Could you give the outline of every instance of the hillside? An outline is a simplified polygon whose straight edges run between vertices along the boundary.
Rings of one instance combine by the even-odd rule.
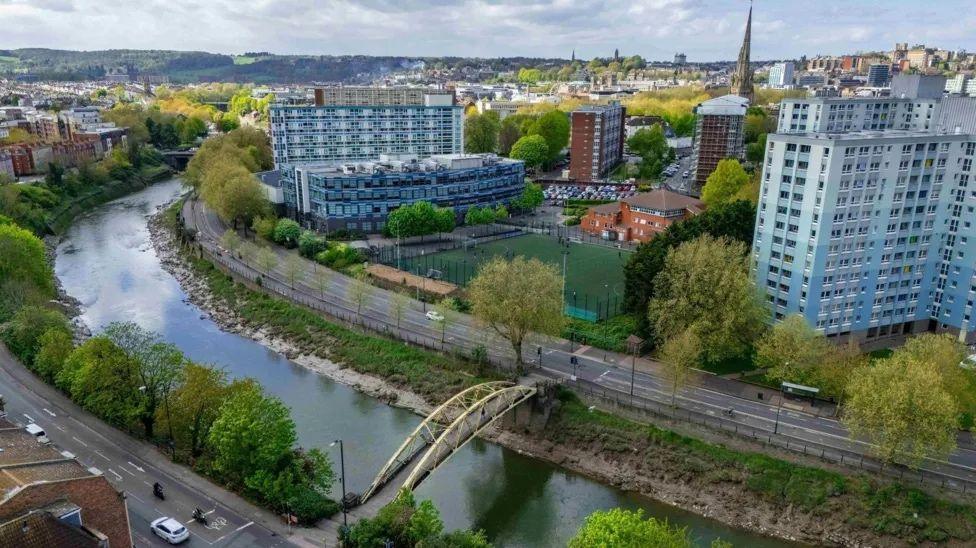
[[[236,56],[195,51],[149,50],[70,51],[38,48],[0,50],[0,77],[30,77],[41,80],[77,80],[98,79],[120,70],[131,75],[146,74],[166,75],[171,81],[182,83],[209,81],[271,83],[288,83],[318,81],[347,82],[367,82],[395,71],[409,68],[422,61],[431,66],[453,69],[487,67],[493,70],[516,70],[521,67],[548,67],[566,62],[557,59],[515,58],[477,59],[453,57],[424,58],[356,56],[305,56],[252,53]]]

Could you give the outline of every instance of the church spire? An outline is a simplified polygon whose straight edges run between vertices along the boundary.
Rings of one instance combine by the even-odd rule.
[[[730,93],[736,95],[747,98],[751,103],[753,100],[753,74],[750,65],[751,31],[752,7],[751,1],[749,11],[743,42],[739,54],[736,68],[731,80]]]

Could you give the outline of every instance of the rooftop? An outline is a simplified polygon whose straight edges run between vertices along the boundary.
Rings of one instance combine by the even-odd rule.
[[[5,419],[0,419],[0,503],[22,488],[31,484],[89,477],[94,475],[79,463],[70,453],[63,453],[51,445],[42,443],[34,436]]]
[[[16,546],[22,548],[46,548],[54,546],[69,546],[74,548],[99,547],[104,536],[81,527],[76,527],[62,521],[48,512],[42,510],[29,513],[0,524],[0,546]]]
[[[728,94],[716,98],[704,101],[695,107],[695,112],[699,114],[710,115],[744,115],[750,103],[748,99],[737,95]]]
[[[362,161],[337,161],[303,166],[309,173],[324,174],[330,174],[334,176],[393,173],[417,173],[475,168],[501,164],[514,164],[523,162],[502,157],[492,154],[454,154],[434,155],[428,158],[418,159],[416,155],[404,154],[402,155],[380,155],[376,160]]]
[[[886,138],[913,138],[926,137],[931,138],[936,137],[943,138],[950,137],[969,138],[967,134],[950,132],[926,130],[862,130],[864,131],[840,132],[813,132],[791,133],[780,133],[770,134],[771,137],[783,136],[790,137],[801,137],[810,139],[840,141]]]

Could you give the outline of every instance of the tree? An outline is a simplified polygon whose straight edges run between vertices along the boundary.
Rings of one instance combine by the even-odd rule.
[[[702,191],[702,200],[710,207],[728,202],[739,190],[750,182],[750,178],[737,159],[728,158],[720,161],[713,172],[708,177]]]
[[[692,548],[694,544],[687,529],[672,527],[665,521],[659,521],[652,517],[645,519],[642,510],[632,511],[616,508],[605,511],[597,511],[587,517],[584,523],[569,543],[569,548],[586,548],[597,547],[606,548],[623,547]]]
[[[526,167],[530,169],[537,168],[549,159],[549,150],[545,140],[541,135],[529,135],[520,138],[512,147],[510,153],[511,158],[525,162]]]
[[[272,271],[278,263],[278,257],[269,247],[260,247],[257,252],[255,258],[258,268],[270,276]]]
[[[756,366],[767,369],[767,375],[770,379],[810,385],[817,376],[816,370],[828,359],[832,346],[825,336],[811,327],[802,315],[793,314],[780,321],[761,337],[756,345]]]
[[[397,291],[392,294],[392,298],[390,302],[391,312],[396,320],[396,324],[398,331],[400,328],[401,322],[406,310],[407,310],[409,303],[409,298],[402,292]]]
[[[961,420],[965,414],[970,421],[976,407],[976,373],[971,368],[959,366],[968,354],[967,347],[956,338],[946,333],[938,334],[924,333],[907,340],[904,346],[895,352],[906,354],[911,359],[928,364],[938,371],[943,381],[942,386],[952,397],[956,403],[956,410]]]
[[[273,240],[278,243],[288,248],[293,248],[297,246],[302,232],[300,225],[294,220],[286,218],[282,218],[277,221],[273,235]]]
[[[284,268],[284,273],[290,287],[294,288],[295,284],[299,277],[304,275],[304,262],[301,256],[289,254],[285,261]]]
[[[401,490],[393,501],[380,509],[373,518],[365,518],[358,521],[340,538],[342,545],[357,548],[369,548],[391,544],[400,547],[409,548],[416,547],[487,548],[491,546],[482,532],[463,531],[443,532],[444,527],[438,511],[428,500],[417,505],[413,493],[407,490]]]
[[[542,262],[537,259],[519,256],[510,261],[497,257],[481,267],[477,275],[469,284],[469,294],[474,315],[487,324],[510,343],[515,353],[517,366],[523,366],[522,348],[525,337],[532,332],[553,335],[560,333],[565,319],[563,313],[562,279],[554,266]]]
[[[298,240],[298,247],[300,255],[307,258],[312,259],[320,252],[326,250],[328,246],[325,238],[318,235],[311,231],[307,230],[302,232]]]
[[[454,229],[455,218],[453,209],[437,207],[426,201],[419,201],[408,205],[402,206],[391,212],[384,227],[384,233],[388,236],[402,238],[406,238],[414,236],[422,236],[439,232],[448,232]]]
[[[144,406],[139,389],[138,363],[107,337],[99,336],[90,339],[74,350],[68,358],[57,379],[59,385],[67,389],[73,399],[87,410],[113,424],[125,427],[132,425],[139,417]]]
[[[258,383],[251,379],[241,384],[227,399],[220,408],[219,412],[210,429],[208,440],[214,454],[212,467],[229,482],[236,485],[243,485],[247,479],[261,471],[276,471],[281,460],[290,453],[296,440],[295,425],[286,406],[278,398],[266,395]]]
[[[332,275],[331,270],[325,267],[320,268],[316,267],[313,276],[314,287],[319,291],[321,297],[324,299],[326,290],[329,288]]]
[[[764,133],[759,136],[755,142],[749,143],[746,147],[746,159],[755,164],[760,164],[763,160],[765,153],[767,142],[767,134]]]
[[[512,204],[525,211],[533,211],[543,203],[544,199],[544,193],[540,184],[531,182],[527,182],[520,197],[516,199]]]
[[[228,385],[226,372],[215,367],[189,362],[185,366],[182,382],[173,392],[157,413],[157,420],[161,430],[166,431],[179,449],[188,451],[191,461],[202,455],[207,442],[211,426],[218,416],[221,406],[233,389]]]
[[[692,374],[692,369],[698,364],[701,353],[701,342],[692,330],[686,330],[664,342],[660,350],[660,359],[664,366],[665,376],[671,386],[672,408],[676,406],[676,393],[684,385]]]
[[[235,230],[227,229],[221,237],[221,245],[228,250],[231,254],[235,254],[237,250],[241,247],[242,240]]]
[[[252,175],[229,178],[222,190],[222,194],[214,208],[219,216],[226,222],[231,222],[236,230],[238,222],[242,221],[245,231],[254,218],[269,214],[270,206],[266,194],[257,181]]]
[[[0,327],[0,336],[11,352],[21,360],[26,366],[32,366],[36,356],[41,346],[41,336],[52,329],[59,330],[70,333],[67,320],[61,312],[34,305],[29,305],[21,308],[15,313],[8,323]]]
[[[510,115],[501,121],[498,136],[498,150],[501,155],[505,156],[509,155],[514,144],[523,136],[520,126],[520,122],[517,116]]]
[[[48,262],[43,242],[29,231],[12,224],[1,224],[0,229],[0,280],[21,280],[28,283],[50,298],[54,293],[53,273]]]
[[[626,141],[630,151],[642,157],[639,167],[639,176],[643,179],[654,179],[660,176],[666,164],[673,160],[674,152],[667,144],[663,130],[659,124],[656,124],[649,129],[641,129]]]
[[[491,153],[495,152],[498,146],[498,134],[501,126],[497,112],[488,111],[483,114],[470,116],[465,120],[464,129],[464,150],[468,153]]]
[[[443,345],[446,341],[446,331],[447,325],[453,321],[455,313],[454,309],[451,308],[447,299],[443,299],[432,308],[441,316],[434,322],[439,326],[441,333],[441,342]]]
[[[103,334],[125,352],[128,356],[136,361],[137,371],[143,402],[139,418],[143,425],[147,438],[153,438],[156,414],[159,407],[181,381],[183,370],[187,360],[180,350],[174,345],[162,342],[158,334],[148,331],[131,322],[116,322],[108,325]]]
[[[663,269],[654,280],[655,296],[649,303],[648,318],[654,329],[657,339],[663,342],[687,330],[692,330],[700,340],[703,359],[712,363],[744,354],[764,327],[766,310],[760,301],[751,279],[746,253],[747,247],[741,243],[704,235],[669,252]]]
[[[63,329],[57,327],[46,330],[39,340],[39,349],[34,359],[33,370],[46,381],[53,382],[57,375],[63,367],[66,360],[74,349],[72,338],[70,333]]]
[[[367,304],[372,292],[372,287],[368,282],[368,273],[364,270],[360,270],[348,286],[349,295],[349,299],[355,303],[357,308],[357,317],[361,318],[363,306]]]
[[[529,135],[539,135],[545,140],[547,153],[546,164],[550,163],[557,159],[563,150],[569,143],[570,129],[569,119],[566,113],[559,110],[551,110],[538,118],[532,126]]]
[[[704,234],[709,234],[715,237],[726,237],[749,245],[752,241],[757,208],[747,201],[736,201],[710,208],[697,216],[690,219],[673,223],[663,232],[656,235],[649,241],[641,244],[630,257],[624,268],[625,280],[625,308],[645,321],[648,303],[655,293],[653,281],[664,266],[668,253],[682,243],[693,240]],[[641,331],[647,333],[648,325],[641,325]]]
[[[884,463],[896,462],[917,467],[926,457],[944,459],[955,449],[957,410],[956,403],[949,392],[944,388],[942,376],[933,364],[920,360],[910,352],[895,352],[893,355],[857,372],[850,381],[847,400],[842,420],[854,435],[867,440],[871,445],[870,450]]]

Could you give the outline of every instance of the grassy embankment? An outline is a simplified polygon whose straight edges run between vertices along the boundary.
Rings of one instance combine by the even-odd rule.
[[[838,520],[855,529],[869,531],[876,535],[895,537],[908,543],[935,542],[971,542],[976,540],[976,507],[936,498],[920,490],[895,483],[883,482],[865,475],[847,476],[836,472],[792,463],[762,454],[737,451],[596,410],[591,411],[570,392],[562,392],[562,405],[544,432],[551,441],[574,447],[597,447],[612,460],[619,460],[644,469],[666,469],[669,477],[689,483],[705,492],[723,486],[745,491],[785,509],[790,507],[824,520]]]
[[[172,170],[164,164],[156,166],[147,166],[141,169],[139,174],[125,180],[114,179],[106,183],[77,196],[73,197],[52,210],[49,214],[47,223],[51,231],[58,234],[64,231],[79,214],[92,209],[104,203],[121,197],[141,189],[150,184],[164,179],[172,175]]]
[[[746,491],[775,505],[789,506],[818,518],[841,520],[852,528],[878,535],[895,537],[909,543],[952,540],[966,542],[976,540],[976,511],[973,507],[935,498],[923,491],[861,475],[853,476],[802,465],[756,453],[741,452],[599,411],[590,411],[571,392],[562,393],[562,404],[543,434],[551,441],[570,447],[590,447],[611,459],[617,458],[639,470],[646,466],[665,469],[674,480],[692,483],[704,490],[722,485]],[[398,386],[411,390],[434,404],[465,387],[490,379],[488,375],[479,376],[475,365],[465,359],[419,349],[394,340],[365,334],[337,325],[300,306],[251,290],[216,269],[209,261],[190,258],[191,267],[205,281],[213,295],[236,312],[251,326],[266,328],[296,345],[363,373],[379,376]],[[169,226],[175,226],[176,206],[169,211]]]

